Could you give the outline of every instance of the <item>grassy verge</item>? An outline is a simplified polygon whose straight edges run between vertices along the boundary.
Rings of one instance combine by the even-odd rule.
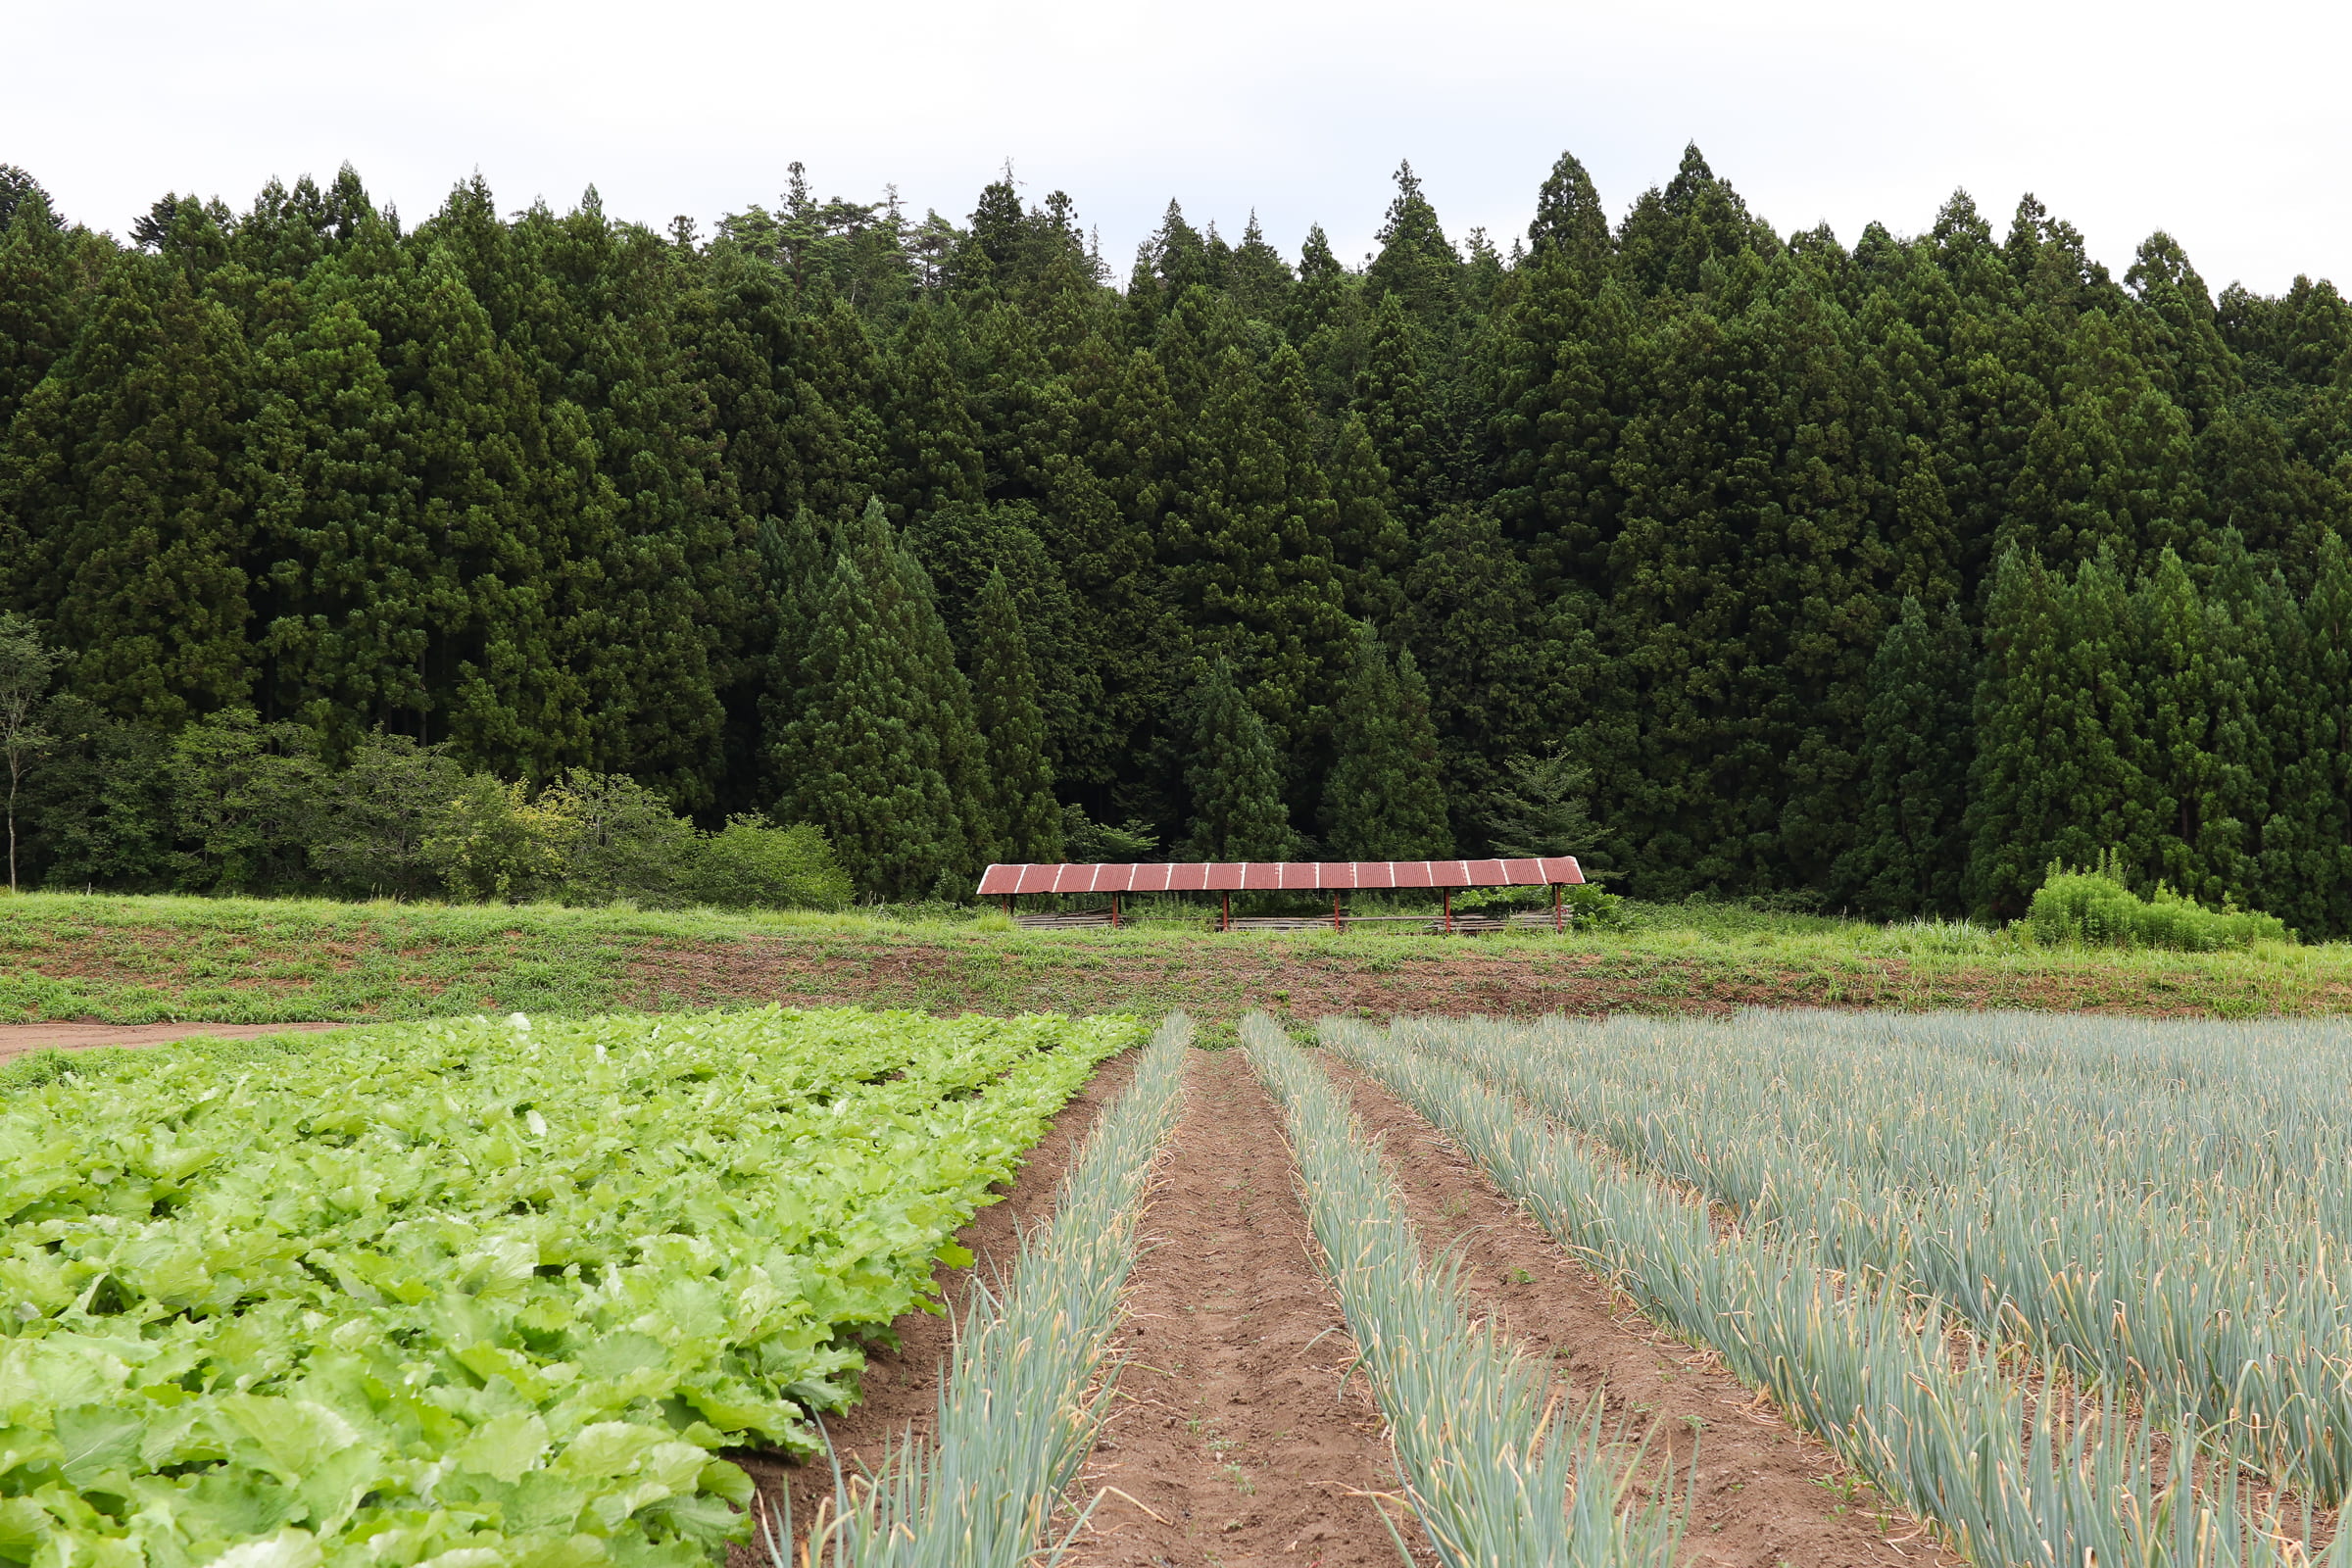
[[[1183,1008],[1215,1025],[1257,1005],[1291,1016],[1720,1010],[1741,1005],[2031,1007],[2216,1015],[2352,1012],[2352,943],[2201,955],[2036,948],[2021,934],[1948,925],[1891,926],[1713,906],[1639,906],[1628,929],[1558,937],[1540,932],[1454,939],[1406,930],[1217,934],[1172,920],[1118,931],[1021,932],[996,917],[904,921],[855,915],[768,914],[34,894],[0,899],[0,1022],[353,1021],[513,1010],[569,1013],[779,1002],[907,1006],[945,1012]]]

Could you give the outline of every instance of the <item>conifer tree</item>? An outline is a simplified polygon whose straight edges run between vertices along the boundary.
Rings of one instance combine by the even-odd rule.
[[[0,233],[10,228],[22,213],[29,222],[55,229],[64,225],[56,217],[47,191],[30,172],[19,166],[0,164]]]
[[[1449,348],[1455,339],[1461,309],[1461,259],[1446,236],[1408,161],[1396,171],[1396,190],[1378,234],[1382,246],[1365,272],[1365,286],[1375,301],[1384,295],[1396,295],[1410,318],[1440,348]]]
[[[1985,609],[1984,676],[1976,702],[1977,753],[1972,766],[1966,821],[1972,847],[1964,894],[1971,907],[2007,919],[2018,916],[2053,859],[2080,866],[2116,852],[2131,868],[2150,865],[2162,801],[2146,771],[2133,614],[2122,574],[2104,559],[2083,564],[2068,577],[2014,552],[2003,559]]]
[[[1668,290],[1689,294],[1701,291],[1707,263],[1727,264],[1746,252],[1769,258],[1782,248],[1769,225],[1754,218],[1730,183],[1715,174],[1694,143],[1686,147],[1675,177],[1661,190],[1655,186],[1637,201],[1618,230],[1617,248],[1626,275],[1647,294]]]
[[[1970,716],[1977,679],[1973,637],[1952,604],[1932,622],[1915,598],[1905,598],[1899,617],[1884,636],[1870,667],[1863,736],[1865,765],[1855,843],[1838,863],[1833,896],[1847,898],[1865,914],[1884,919],[1959,913],[1969,847],[1962,827],[1973,740]]]
[[[18,221],[0,220],[0,434],[4,434],[22,402],[72,346],[80,316],[80,280],[74,274],[73,243],[51,220],[45,197],[35,185],[26,190],[14,206]]]
[[[1395,663],[1369,623],[1357,623],[1352,663],[1335,711],[1338,756],[1324,789],[1324,852],[1328,858],[1370,860],[1442,858],[1453,851],[1426,688],[1407,651]]]
[[[1025,635],[1011,591],[1003,572],[992,570],[979,593],[974,619],[973,682],[975,716],[985,748],[985,777],[993,802],[993,816],[1004,826],[995,853],[1003,859],[1023,862],[1056,862],[1062,856],[1062,813],[1054,794],[1047,731]]]
[[[72,651],[71,687],[113,713],[166,724],[245,700],[255,678],[245,551],[252,523],[253,479],[245,424],[251,394],[249,356],[230,313],[194,292],[183,270],[168,262],[132,258],[110,269],[74,349],[21,409],[0,466],[0,515],[14,517],[24,547],[6,567],[18,602],[38,607],[59,645]]]
[[[1288,860],[1298,845],[1284,803],[1281,761],[1266,727],[1236,683],[1230,662],[1220,654],[1198,676],[1190,702],[1192,754],[1186,772],[1193,809],[1187,854],[1195,858],[1241,861]]]
[[[920,579],[906,565],[877,499],[840,535],[810,632],[794,718],[771,743],[777,751],[772,765],[786,784],[774,815],[781,821],[811,821],[824,830],[860,892],[884,899],[919,898],[952,888],[974,864],[965,801],[956,798],[951,775],[968,772],[968,707],[964,734],[956,734],[955,714],[942,710],[943,690],[953,690],[932,661],[945,646],[944,630],[933,649],[910,592]]]
[[[1584,166],[1570,153],[1563,151],[1539,191],[1537,211],[1528,235],[1531,259],[1540,265],[1549,253],[1576,272],[1596,283],[1599,270],[1608,265],[1611,241],[1608,221],[1596,190]]]
[[[1254,210],[1250,211],[1242,241],[1235,249],[1227,270],[1227,292],[1238,307],[1250,318],[1278,323],[1285,318],[1289,294],[1296,284],[1292,269],[1265,239]]]
[[[2297,843],[2299,875],[2294,880],[2303,901],[2301,928],[2306,932],[2352,933],[2352,553],[2340,534],[2324,537],[2304,618],[2309,663],[2307,680],[2310,747],[2304,754],[2301,813],[2308,824]]]
[[[1383,295],[1374,311],[1363,368],[1357,373],[1353,413],[1362,419],[1375,455],[1388,475],[1399,517],[1409,531],[1440,497],[1444,437],[1438,426],[1423,371],[1417,329],[1397,294]]]

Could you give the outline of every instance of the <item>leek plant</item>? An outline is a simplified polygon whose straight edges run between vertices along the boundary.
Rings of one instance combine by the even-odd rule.
[[[1631,1501],[1634,1461],[1605,1452],[1597,1399],[1584,1415],[1564,1411],[1543,1367],[1497,1339],[1491,1324],[1473,1325],[1453,1262],[1426,1265],[1385,1162],[1323,1072],[1263,1015],[1251,1015],[1240,1029],[1252,1065],[1281,1104],[1311,1223],[1374,1395],[1389,1423],[1406,1496],[1443,1563],[1452,1568],[1576,1568],[1606,1564],[1668,1568],[1684,1515],[1664,1502]]]
[[[932,1442],[901,1441],[874,1475],[838,1482],[829,1519],[819,1520],[801,1562],[852,1568],[1004,1568],[1058,1560],[1078,1524],[1050,1540],[1049,1531],[1099,1432],[1118,1364],[1107,1355],[1136,1250],[1137,1230],[1152,1167],[1180,1114],[1185,1052],[1193,1024],[1178,1012],[1155,1033],[1130,1085],[1103,1116],[1059,1188],[1050,1222],[1026,1238],[1008,1277],[994,1292],[976,1278],[960,1320]],[[778,1568],[788,1564],[784,1543],[770,1539]]]
[[[1823,1262],[1808,1242],[1766,1229],[1719,1234],[1703,1199],[1597,1156],[1581,1136],[1547,1124],[1485,1080],[1461,1053],[1499,1077],[1517,1032],[1500,1025],[1377,1030],[1334,1020],[1324,1039],[1429,1116],[1553,1233],[1675,1333],[1717,1349],[1736,1376],[1761,1391],[1892,1498],[1937,1525],[1967,1557],[1989,1568],[2082,1568],[2090,1562],[2163,1568],[2297,1568],[2315,1560],[2239,1488],[2234,1468],[2224,1464],[2202,1494],[2192,1486],[2196,1431],[2127,1419],[2112,1399],[2096,1406],[2068,1398],[2057,1384],[2023,1380],[1937,1299],[1865,1288]],[[2318,1561],[2328,1568],[2352,1568],[2352,1539],[2341,1539]]]
[[[1746,1015],[1730,1022],[1548,1020],[1533,1027],[1419,1022],[1399,1026],[1414,1045],[1446,1054],[1646,1171],[1688,1183],[1754,1228],[1813,1247],[1822,1264],[1883,1289],[1938,1298],[1982,1339],[2012,1341],[2068,1375],[2199,1429],[2206,1446],[2328,1508],[2352,1488],[2352,1135],[2340,1086],[2352,1071],[2352,1044],[2338,1025],[2150,1023],[2024,1015],[1904,1017],[1802,1013]]]

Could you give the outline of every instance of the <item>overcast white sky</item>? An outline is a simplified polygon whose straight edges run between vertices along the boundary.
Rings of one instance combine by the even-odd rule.
[[[1562,147],[1585,159],[1613,214],[1670,173],[1689,139],[1783,232],[1827,220],[1849,244],[1871,219],[1916,233],[1955,186],[1967,186],[2001,230],[2021,192],[2033,190],[2120,272],[2149,230],[2175,233],[2217,291],[2233,278],[2275,292],[2300,271],[2352,282],[2352,207],[2345,179],[2352,101],[2343,81],[2352,7],[2244,0],[2232,5],[2019,0],[1905,5],[1899,0],[1690,0],[1684,4],[1236,0],[1152,5],[1048,0],[900,0],[899,5],[443,1],[172,4],[0,0],[0,160],[30,168],[72,218],[119,232],[167,188],[247,203],[264,180],[356,165],[373,193],[418,219],[477,167],[506,206],[569,203],[593,181],[612,213],[657,223],[772,200],[797,157],[821,194],[870,199],[895,180],[910,206],[960,218],[1007,157],[1031,199],[1068,189],[1121,275],[1169,197],[1235,236],[1251,207],[1286,253],[1319,220],[1348,260],[1370,247],[1398,158],[1411,159],[1454,238],[1481,223],[1502,241],[1525,228],[1538,183]]]

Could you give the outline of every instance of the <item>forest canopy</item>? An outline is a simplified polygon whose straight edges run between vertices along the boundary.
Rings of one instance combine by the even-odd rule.
[[[1061,192],[1033,205],[1006,174],[959,221],[789,188],[701,233],[617,220],[598,201],[503,213],[478,178],[415,226],[369,199],[357,172],[266,188],[247,210],[168,194],[120,241],[63,220],[24,171],[0,169],[0,594],[61,657],[51,700],[71,710],[22,786],[27,878],[79,886],[172,886],[165,768],[183,728],[240,714],[331,770],[391,736],[534,791],[577,774],[629,779],[712,830],[742,814],[819,827],[866,897],[963,896],[978,865],[1113,840],[1206,856],[1410,857],[1481,852],[1520,831],[1509,805],[1533,759],[1579,785],[1572,845],[1642,898],[1804,894],[1871,915],[2021,914],[2049,865],[2108,858],[2134,883],[2269,912],[2309,936],[2352,933],[2352,312],[2328,282],[2215,296],[2171,237],[2152,234],[2120,279],[2031,196],[2000,225],[1955,193],[1924,234],[1778,232],[1696,151],[1613,221],[1576,159],[1560,157],[1524,237],[1452,236],[1406,166],[1365,266],[1343,265],[1318,227],[1294,252],[1193,222],[1175,203],[1124,276],[1113,274]]]

